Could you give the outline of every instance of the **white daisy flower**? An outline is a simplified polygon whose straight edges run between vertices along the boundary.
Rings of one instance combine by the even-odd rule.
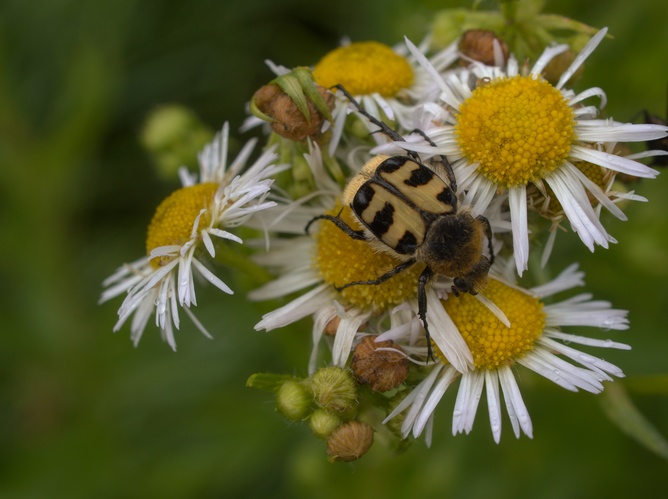
[[[469,295],[449,298],[440,302],[449,327],[455,328],[465,339],[473,355],[475,370],[461,373],[450,364],[446,356],[437,351],[437,363],[426,378],[415,387],[386,418],[386,422],[405,412],[401,430],[404,437],[411,435],[418,438],[426,428],[428,443],[435,409],[448,388],[461,376],[453,414],[452,430],[454,434],[471,432],[482,391],[485,387],[490,424],[495,442],[500,441],[502,423],[502,397],[514,432],[518,439],[522,432],[531,438],[533,432],[531,419],[522,398],[514,373],[516,366],[523,366],[571,391],[583,390],[593,393],[602,392],[604,381],[613,381],[611,376],[624,377],[622,370],[608,362],[579,350],[571,345],[621,349],[630,349],[629,345],[561,332],[563,326],[589,326],[609,330],[624,330],[628,328],[627,311],[612,308],[609,302],[592,300],[591,294],[581,294],[560,302],[547,304],[542,299],[583,284],[583,273],[576,270],[578,265],[573,265],[548,284],[524,290],[501,279],[491,279],[484,294],[504,312],[510,323],[508,327],[482,303]],[[378,336],[377,341],[393,340],[418,359],[426,360],[426,348],[410,344],[411,338],[405,338],[401,325]]]
[[[430,73],[441,89],[440,102],[451,112],[445,124],[424,130],[437,145],[437,152],[446,155],[451,161],[461,189],[467,192],[467,200],[475,212],[482,212],[498,193],[507,195],[510,208],[516,268],[520,274],[527,268],[529,245],[527,217],[527,187],[544,182],[553,191],[573,229],[592,252],[596,244],[605,247],[614,240],[603,227],[589,197],[591,196],[618,217],[625,218],[600,186],[590,181],[577,165],[586,162],[614,172],[621,172],[637,177],[654,178],[658,172],[632,159],[607,152],[603,145],[611,143],[646,141],[666,136],[668,127],[659,125],[633,124],[597,119],[598,107],[583,104],[588,98],[599,97],[601,108],[605,106],[606,96],[602,89],[593,87],[576,94],[565,86],[605,36],[607,28],[595,34],[554,86],[542,78],[540,74],[552,59],[568,49],[567,44],[548,47],[527,73],[511,55],[504,67],[488,66],[474,62],[466,69],[441,74],[407,39],[408,45],[414,55]],[[434,149],[424,143],[412,145],[413,149],[420,152]]]
[[[186,312],[203,334],[211,336],[190,311],[191,305],[196,305],[194,274],[198,274],[225,293],[232,294],[232,290],[199,259],[199,250],[213,258],[215,254],[214,237],[241,243],[241,239],[227,230],[244,224],[252,215],[276,204],[266,199],[273,181],[271,177],[284,168],[275,164],[277,156],[272,149],[265,151],[249,168],[245,169],[256,140],[249,141],[229,166],[227,160],[229,127],[226,122],[219,134],[199,155],[200,175],[188,173],[184,168],[179,171],[183,187],[169,195],[157,208],[147,232],[147,256],[122,266],[102,283],[105,289],[100,298],[101,303],[122,294],[127,294],[118,312],[119,318],[113,330],[118,331],[131,315],[131,340],[137,345],[152,314],[164,340],[176,350],[173,327],[179,328],[179,307]]]

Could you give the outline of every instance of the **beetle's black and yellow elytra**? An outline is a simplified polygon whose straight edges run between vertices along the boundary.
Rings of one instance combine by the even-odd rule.
[[[338,216],[320,215],[311,220],[306,228],[307,232],[313,222],[320,219],[329,220],[352,238],[366,241],[376,249],[391,254],[400,262],[396,267],[373,280],[350,282],[336,289],[340,291],[354,285],[378,285],[419,262],[425,263],[425,268],[418,280],[418,314],[424,325],[428,341],[429,357],[432,358],[427,319],[426,285],[435,274],[453,278],[452,290],[455,294],[466,293],[477,294],[485,287],[489,269],[494,259],[491,226],[484,216],[473,216],[467,209],[459,209],[455,175],[445,156],[435,156],[430,162],[430,166],[423,164],[417,154],[407,150],[406,155],[392,156],[377,156],[368,161],[361,170],[347,185],[342,196],[342,203],[351,209],[359,227],[351,227]],[[368,115],[342,87],[338,87],[357,108],[359,112],[395,141],[403,141],[402,137],[386,124]],[[485,238],[488,242],[489,258],[483,254]]]

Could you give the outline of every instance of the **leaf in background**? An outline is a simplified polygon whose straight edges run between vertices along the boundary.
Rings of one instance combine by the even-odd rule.
[[[626,390],[621,384],[617,383],[608,385],[602,395],[601,403],[603,411],[609,418],[614,423],[626,434],[648,449],[665,459],[668,459],[668,442],[651,423],[644,416],[633,403]]]

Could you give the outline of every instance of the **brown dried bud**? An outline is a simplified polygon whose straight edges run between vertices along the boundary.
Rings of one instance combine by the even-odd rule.
[[[341,321],[340,317],[336,316],[330,320],[326,325],[324,329],[324,334],[327,335],[332,336],[336,335],[339,325]]]
[[[462,35],[459,44],[459,50],[463,56],[460,60],[460,64],[465,66],[468,65],[470,60],[474,60],[491,66],[496,64],[494,46],[496,41],[502,52],[504,61],[508,60],[509,52],[508,47],[506,43],[495,35],[492,31],[476,29],[477,30],[467,30]]]
[[[339,426],[331,435],[327,441],[327,453],[331,461],[353,461],[358,459],[368,451],[373,444],[374,432],[372,427],[366,423],[358,421],[350,421]]]
[[[309,120],[304,116],[290,96],[283,92],[277,84],[270,84],[262,87],[253,95],[252,100],[259,111],[272,119],[271,126],[275,132],[285,138],[295,141],[302,141],[308,137],[318,135],[325,119],[311,101],[307,100],[308,109],[310,115]],[[324,99],[330,111],[333,109],[335,98],[333,94],[322,87],[316,86],[317,91]]]
[[[393,341],[374,342],[374,336],[366,336],[355,348],[350,366],[359,384],[368,384],[373,391],[384,392],[400,385],[407,378],[409,367],[409,360],[399,352],[382,350],[377,348],[393,348],[400,350]]]

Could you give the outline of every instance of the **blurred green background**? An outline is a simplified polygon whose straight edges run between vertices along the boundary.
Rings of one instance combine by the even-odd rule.
[[[98,307],[101,281],[122,263],[143,255],[145,229],[155,207],[177,184],[160,178],[138,139],[146,115],[162,103],[186,104],[214,130],[228,119],[235,131],[245,116],[244,106],[255,89],[272,77],[264,62],[265,58],[287,66],[311,64],[345,37],[397,43],[403,34],[420,40],[435,10],[469,2],[387,0],[316,2],[309,0],[197,0],[190,2],[147,0],[2,0],[0,7],[0,287],[0,498],[70,497],[371,497],[544,498],[663,497],[667,462],[621,432],[601,411],[606,395],[572,394],[521,370],[520,384],[535,427],[535,438],[515,440],[506,419],[501,445],[493,444],[483,401],[471,436],[450,436],[452,393],[438,412],[432,449],[419,442],[397,457],[380,442],[357,464],[328,464],[323,443],[312,438],[306,425],[289,425],[274,411],[270,394],[244,388],[247,377],[258,370],[304,374],[310,347],[309,326],[265,334],[252,329],[268,305],[248,305],[241,292],[231,298],[202,286],[196,313],[216,338],[208,341],[185,319],[177,336],[178,352],[173,354],[150,324],[137,350],[130,344],[128,327],[112,335],[120,298]],[[609,336],[633,345],[633,351],[599,353],[625,370],[631,399],[663,435],[668,435],[668,397],[658,375],[667,373],[668,239],[668,179],[663,176],[636,186],[651,202],[628,205],[629,223],[606,219],[619,245],[591,254],[571,237],[557,239],[558,269],[577,259],[588,274],[588,290],[630,312],[631,330]],[[615,38],[604,41],[590,61],[582,86],[602,86],[609,96],[608,114],[625,121],[644,108],[665,116],[668,75],[668,4],[654,0],[548,1],[548,11],[568,15],[597,27],[608,26]],[[243,290],[244,283],[226,274],[234,289]]]

